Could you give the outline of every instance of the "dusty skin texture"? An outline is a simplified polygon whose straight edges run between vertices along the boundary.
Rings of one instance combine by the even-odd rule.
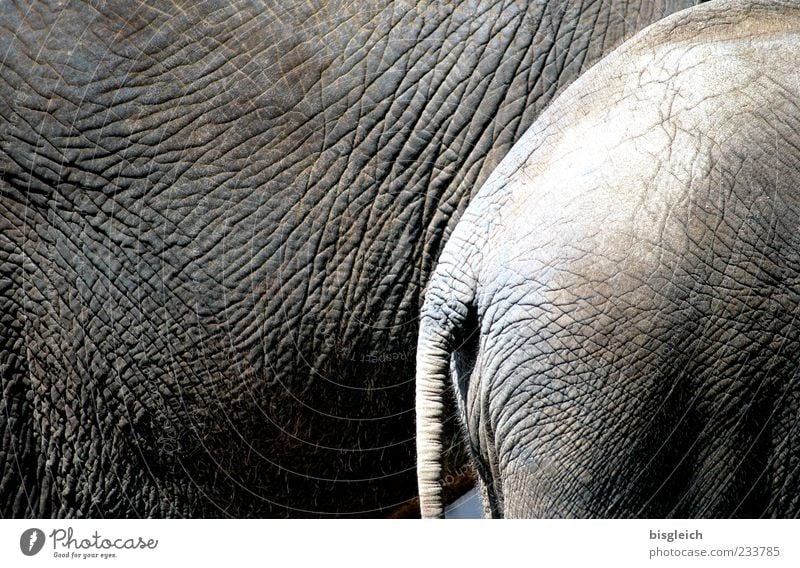
[[[418,376],[419,469],[423,513],[439,515],[439,431],[450,360],[454,363],[453,385],[491,515],[510,517],[795,517],[800,516],[800,328],[797,324],[800,287],[800,74],[796,64],[800,33],[800,6],[795,2],[724,1],[687,10],[654,25],[602,61],[563,93],[513,148],[465,211],[432,277],[421,319]]]
[[[555,93],[628,35],[690,2],[591,1],[430,3],[402,2],[112,2],[1,2],[0,7],[0,382],[0,516],[230,516],[381,515],[416,496],[414,441],[414,363],[421,293],[446,238],[470,197]]]

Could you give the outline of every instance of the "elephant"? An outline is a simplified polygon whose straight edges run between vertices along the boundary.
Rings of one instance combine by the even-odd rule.
[[[800,293],[800,80],[796,63],[800,34],[800,5],[790,1],[720,0],[684,10],[658,22],[629,39],[562,92],[522,136],[471,201],[448,240],[425,292],[417,354],[417,428],[419,488],[423,517],[441,516],[441,427],[449,391],[456,399],[465,440],[478,473],[485,512],[493,518],[659,518],[800,517],[800,327],[796,322]]]
[[[0,8],[0,386],[0,517],[304,517],[389,515],[416,497],[414,406],[415,353],[423,288],[450,233],[473,195],[512,145],[560,90],[631,34],[668,14],[695,4],[693,0],[418,3],[401,0],[368,3],[244,1],[168,2],[111,0],[102,3],[6,2]],[[464,455],[455,442],[449,461],[459,468]],[[457,424],[449,422],[455,440],[461,439]]]

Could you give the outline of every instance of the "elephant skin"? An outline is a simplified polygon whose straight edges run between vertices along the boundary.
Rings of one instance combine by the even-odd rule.
[[[474,192],[557,92],[629,35],[669,13],[695,3],[690,0],[426,3],[406,2],[133,2],[113,0],[104,3],[3,1],[0,11],[0,369],[0,517],[157,517],[382,515],[415,497],[414,364],[422,290],[449,233]]]
[[[471,202],[448,241],[429,283],[421,316],[417,374],[418,470],[423,516],[440,516],[440,436],[444,395],[452,385],[489,514],[495,517],[799,517],[800,513],[800,327],[796,321],[800,295],[800,75],[796,64],[800,34],[800,6],[795,2],[725,0],[691,8],[658,22],[622,45],[564,91],[520,139]]]

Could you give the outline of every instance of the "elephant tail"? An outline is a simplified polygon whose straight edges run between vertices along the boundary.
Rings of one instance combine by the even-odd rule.
[[[443,469],[445,412],[451,407],[446,399],[451,375],[450,366],[453,354],[471,303],[472,289],[471,283],[463,278],[444,277],[441,262],[427,290],[421,316],[416,361],[416,424],[417,470],[420,508],[422,518],[443,518],[444,512],[442,477]]]
[[[446,334],[446,329],[436,328],[434,324],[423,317],[421,324],[416,363],[416,422],[417,472],[421,517],[426,518],[443,518],[442,477],[443,433],[443,422],[445,406],[445,395],[449,373],[450,355],[446,335],[441,335],[442,330]]]

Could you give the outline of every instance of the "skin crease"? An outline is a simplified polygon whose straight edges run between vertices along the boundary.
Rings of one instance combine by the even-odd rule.
[[[4,2],[0,11],[0,382],[0,517],[138,517],[382,515],[415,497],[413,383],[419,309],[423,288],[446,239],[472,194],[555,94],[627,36],[694,1],[571,1],[519,3],[313,2]],[[457,452],[447,459],[458,469]]]
[[[448,242],[429,285],[422,314],[418,362],[418,466],[423,516],[439,516],[441,503],[432,479],[439,473],[437,424],[444,412],[441,402],[452,358],[454,386],[466,434],[483,487],[487,512],[494,517],[795,517],[800,515],[799,405],[800,334],[796,321],[800,295],[800,194],[800,75],[794,62],[800,34],[800,10],[794,2],[743,2],[731,0],[690,9],[657,23],[623,45],[565,91],[517,143],[470,204]]]

